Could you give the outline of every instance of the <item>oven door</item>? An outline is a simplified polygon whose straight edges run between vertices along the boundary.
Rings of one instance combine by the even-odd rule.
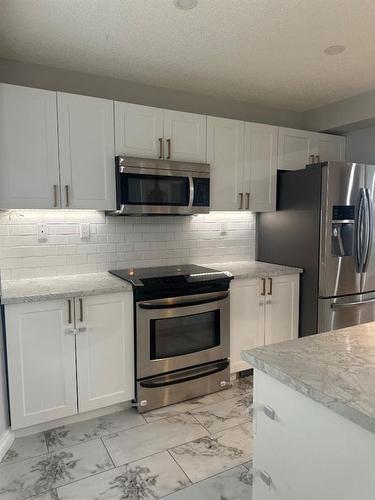
[[[230,351],[230,327],[229,292],[216,292],[171,298],[151,300],[137,303],[136,315],[137,321],[136,343],[137,361],[137,379],[153,376],[228,358]]]

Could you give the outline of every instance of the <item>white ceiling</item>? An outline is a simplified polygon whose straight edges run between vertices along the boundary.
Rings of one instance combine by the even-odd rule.
[[[108,76],[175,89],[195,92],[299,111],[313,108],[375,88],[375,0],[198,0],[198,7],[190,11],[176,10],[171,0],[0,0],[0,57]],[[348,49],[338,56],[328,56],[323,53],[326,46],[343,43]]]

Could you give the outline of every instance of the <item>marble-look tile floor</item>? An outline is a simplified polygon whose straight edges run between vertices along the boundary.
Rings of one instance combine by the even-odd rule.
[[[140,415],[133,409],[57,428],[33,435],[16,439],[0,465],[0,500],[89,500],[114,499],[143,500],[163,498],[167,500],[251,500],[251,484],[248,476],[252,455],[252,439],[251,420],[245,411],[252,399],[252,378],[235,380],[230,389]]]

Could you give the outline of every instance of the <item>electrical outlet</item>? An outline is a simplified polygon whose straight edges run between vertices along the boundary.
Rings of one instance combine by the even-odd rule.
[[[90,237],[90,224],[88,223],[81,223],[80,226],[80,238],[86,240],[88,240]]]
[[[44,223],[38,223],[37,226],[37,240],[40,241],[47,241],[48,239],[48,225]]]

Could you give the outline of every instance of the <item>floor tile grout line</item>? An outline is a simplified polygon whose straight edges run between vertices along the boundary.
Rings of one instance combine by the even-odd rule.
[[[171,449],[168,449],[166,450],[169,455],[177,466],[183,473],[186,476],[190,483],[190,485],[193,484],[193,482],[187,473],[177,461],[172,454],[170,450]],[[186,485],[187,488],[189,485]],[[181,489],[183,489],[182,487]]]
[[[30,459],[41,457],[45,455],[49,455],[49,453],[47,450],[46,452],[40,453],[36,455],[28,456],[30,457],[25,457],[21,459],[13,461],[5,462],[0,462],[0,470],[4,467],[8,466],[9,465],[13,465],[18,464]]]
[[[112,457],[111,454],[110,454],[108,449],[102,438],[100,438],[100,440],[108,455],[110,460],[112,463],[114,468],[116,468],[116,466]]]
[[[242,467],[244,470],[244,472],[248,470],[244,464],[240,464],[235,466],[227,468],[221,471],[207,477],[199,480],[195,482],[191,482],[193,483],[184,487],[180,489],[183,490],[199,484],[203,482],[213,478],[231,470]],[[166,499],[168,499],[169,496],[174,494],[176,492],[173,492],[159,498]]]

